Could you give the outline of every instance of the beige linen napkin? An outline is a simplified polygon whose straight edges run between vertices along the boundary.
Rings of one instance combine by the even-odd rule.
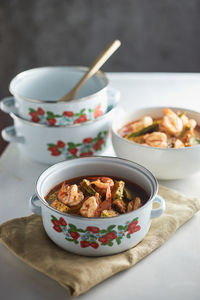
[[[200,201],[195,198],[189,198],[175,191],[160,186],[159,193],[166,201],[166,212],[160,217],[152,220],[152,224],[150,230],[143,240],[135,247],[125,252],[111,256],[101,257],[85,257],[76,255],[63,250],[54,244],[47,236],[43,228],[41,217],[34,215],[8,221],[0,226],[0,241],[22,260],[30,265],[34,268],[44,273],[57,281],[69,291],[72,296],[78,296],[104,280],[121,271],[129,268],[134,265],[154,250],[162,245],[179,227],[193,216],[200,208]]]

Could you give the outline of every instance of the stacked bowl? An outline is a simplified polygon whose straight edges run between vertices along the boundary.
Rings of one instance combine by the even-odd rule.
[[[20,73],[11,81],[9,89],[13,96],[5,98],[1,101],[1,109],[10,114],[14,121],[14,125],[6,128],[2,132],[2,136],[6,141],[17,143],[20,150],[24,155],[32,159],[43,163],[52,164],[68,159],[86,156],[99,155],[105,152],[109,144],[109,131],[113,115],[119,99],[119,92],[109,86],[109,81],[103,72],[99,71],[83,85],[77,94],[74,100],[69,102],[59,102],[59,99],[71,89],[75,85],[88,69],[85,67],[44,67],[33,69]]]

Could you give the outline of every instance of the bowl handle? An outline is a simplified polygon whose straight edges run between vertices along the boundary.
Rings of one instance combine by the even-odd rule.
[[[155,209],[152,209],[151,214],[151,218],[155,218],[161,216],[164,212],[166,207],[165,204],[165,200],[160,196],[158,195],[154,198],[153,203],[159,203],[160,205],[160,207]]]
[[[15,106],[15,101],[14,97],[8,97],[4,98],[0,103],[0,106],[1,110],[5,112],[6,113],[11,113],[9,112],[16,113],[17,113],[17,108]]]
[[[36,205],[35,201],[36,203],[36,201],[40,201],[37,195],[35,194],[30,198],[29,203],[29,207],[32,212],[40,216],[42,215],[41,211],[41,207],[40,205]]]
[[[17,136],[16,131],[14,126],[9,126],[2,130],[2,137],[5,141],[9,142],[20,143],[24,143],[25,141],[24,137],[20,136]]]
[[[116,105],[119,101],[120,99],[120,91],[114,88],[110,87],[109,86],[107,90],[108,98],[111,99],[111,102]]]

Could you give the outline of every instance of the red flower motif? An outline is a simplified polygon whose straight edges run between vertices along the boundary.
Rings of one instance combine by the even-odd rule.
[[[77,155],[75,154],[79,151],[78,150],[77,148],[71,148],[73,149],[69,149],[69,152],[73,155]]]
[[[63,219],[65,218],[60,217],[59,220],[59,224],[63,226],[67,226],[67,224],[65,220]]]
[[[86,230],[94,233],[98,233],[99,232],[99,228],[97,227],[92,226],[88,226],[86,229]]]
[[[75,114],[71,111],[64,111],[63,114],[64,117],[71,117]]]
[[[66,147],[65,146],[65,143],[63,141],[59,140],[58,142],[57,140],[57,147],[62,148]]]
[[[95,249],[97,249],[99,247],[98,243],[93,242],[95,243],[91,243],[87,241],[81,241],[80,244],[82,248],[85,248],[90,246],[94,248]]]
[[[49,125],[54,126],[56,123],[56,119],[52,118],[48,119],[47,120],[49,124]]]
[[[58,232],[62,232],[61,227],[60,229],[59,225],[55,225],[53,226],[54,230],[56,230]]]
[[[93,146],[94,151],[95,150],[99,150],[102,144],[102,141],[100,141],[104,139],[99,139]],[[104,144],[104,141],[103,142]]]
[[[97,249],[99,246],[99,244],[97,243],[92,243],[89,245],[95,249]]]
[[[85,138],[83,141],[84,144],[88,144],[92,143],[92,138],[90,136],[89,138]]]
[[[59,150],[58,151],[57,146],[54,146],[50,147],[47,149],[51,151],[51,155],[54,156],[59,156],[61,154]]]
[[[117,238],[117,236],[115,232],[110,232],[106,234],[106,236],[107,238],[112,240]]]
[[[98,239],[101,243],[108,244],[109,243],[109,239],[105,236],[101,237]]]
[[[85,157],[94,155],[93,154],[93,152],[91,151],[87,152],[80,153],[80,157]]]
[[[102,115],[103,113],[103,111],[101,109],[101,105],[98,105],[95,110],[94,115],[95,119],[96,118]]]
[[[33,122],[37,122],[35,123],[39,122],[39,118],[38,117],[37,112],[33,111],[35,112],[30,112],[29,115],[33,118],[31,119]]]
[[[86,115],[82,115],[72,123],[75,124],[85,122],[87,121],[87,116]]]
[[[77,232],[70,232],[71,237],[75,240],[77,240],[80,236],[81,235]]]
[[[53,219],[53,220],[50,221],[56,226],[59,226],[59,221]]]
[[[129,235],[130,234],[131,234],[140,230],[141,228],[138,224],[137,226],[138,222],[136,219],[135,221],[131,222],[128,226],[128,230],[127,230]]]
[[[39,115],[44,115],[45,113],[45,111],[40,107],[38,107],[37,112]]]
[[[91,244],[87,241],[81,241],[80,244],[81,247],[84,248],[91,246],[89,245]]]

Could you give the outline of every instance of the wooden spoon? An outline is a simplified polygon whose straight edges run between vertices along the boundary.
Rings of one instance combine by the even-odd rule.
[[[65,102],[73,100],[78,91],[83,84],[98,71],[101,67],[109,58],[116,50],[120,47],[121,43],[119,40],[116,40],[107,46],[107,47],[97,58],[93,63],[89,69],[85,74],[73,88],[59,100],[57,101],[60,102]]]

